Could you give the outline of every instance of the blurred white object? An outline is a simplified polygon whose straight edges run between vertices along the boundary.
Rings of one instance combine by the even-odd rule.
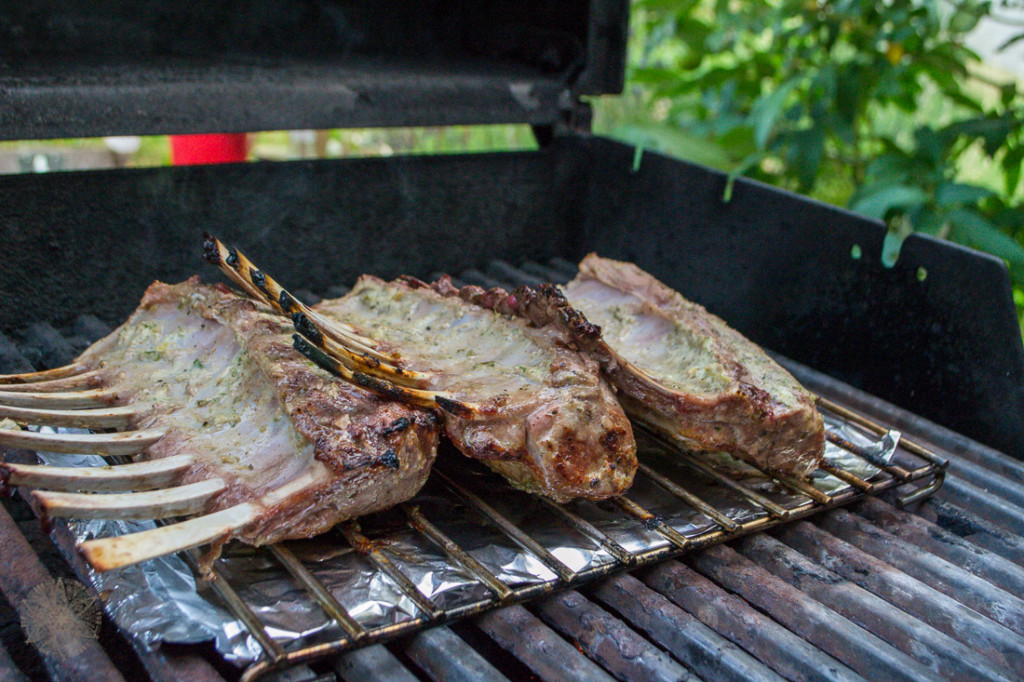
[[[123,155],[130,155],[138,152],[141,147],[141,137],[135,136],[115,136],[113,137],[105,137],[104,141],[108,149],[116,154]]]
[[[966,45],[980,56],[984,64],[1008,71],[1017,78],[1024,78],[1024,40],[1017,42],[1003,50],[998,49],[1012,38],[1024,32],[1024,0],[995,0],[991,7],[991,15],[982,19],[974,30],[965,38]]]

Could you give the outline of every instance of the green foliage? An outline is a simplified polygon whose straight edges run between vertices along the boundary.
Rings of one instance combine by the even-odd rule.
[[[746,174],[834,202],[888,222],[897,253],[901,237],[915,230],[958,241],[1006,259],[1017,286],[1024,286],[1024,214],[1021,169],[1024,164],[1024,95],[1013,81],[998,84],[975,73],[976,56],[963,43],[963,38],[989,10],[989,2],[920,0],[636,0],[633,7],[629,88],[642,103],[633,109],[655,112],[647,117],[614,116],[609,133],[636,144],[661,149],[737,174]],[[987,169],[982,181],[964,172],[966,167]]]

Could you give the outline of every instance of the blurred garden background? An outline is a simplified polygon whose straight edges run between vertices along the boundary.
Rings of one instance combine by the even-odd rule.
[[[748,176],[884,220],[889,225],[884,260],[895,263],[903,238],[917,230],[989,252],[1007,261],[1013,278],[1015,301],[1024,325],[1024,0],[761,0],[633,0],[627,80],[623,96],[594,99],[594,131],[634,145],[715,167],[733,176]],[[524,126],[266,132],[254,135],[251,157],[261,160],[536,148],[530,129]],[[170,164],[170,146],[165,136],[131,140],[76,140],[0,143],[0,172],[33,172],[113,165],[149,166]]]

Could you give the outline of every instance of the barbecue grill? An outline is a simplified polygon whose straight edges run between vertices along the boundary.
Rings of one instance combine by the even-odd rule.
[[[385,17],[372,3],[228,3],[193,8],[153,1],[56,10],[44,1],[0,8],[0,139],[379,125],[530,123],[538,135],[539,151],[0,176],[0,292],[0,373],[60,366],[130,312],[151,280],[177,281],[200,270],[197,236],[205,229],[236,242],[278,278],[315,296],[336,295],[362,271],[385,276],[452,273],[463,282],[488,286],[566,280],[587,251],[635,262],[771,350],[836,416],[877,435],[901,431],[905,466],[869,483],[876,496],[799,521],[786,508],[753,526],[716,525],[720,546],[670,536],[657,559],[685,555],[595,582],[564,580],[573,590],[530,587],[532,600],[461,620],[441,609],[449,624],[420,631],[405,623],[346,653],[361,632],[288,547],[270,550],[281,571],[291,573],[341,628],[335,647],[289,661],[236,581],[214,580],[215,597],[240,614],[265,651],[250,677],[294,661],[290,679],[445,678],[643,679],[986,678],[1014,677],[1024,654],[1024,464],[1013,458],[1024,451],[1024,359],[1005,265],[996,259],[919,235],[907,239],[894,268],[880,263],[884,225],[756,183],[739,180],[725,203],[723,174],[588,135],[585,96],[621,89],[627,3],[416,2],[393,4]],[[75,658],[59,647],[26,647],[20,625],[54,577],[71,578],[85,569],[64,563],[21,500],[12,497],[0,513],[0,620],[4,625],[0,672],[46,669],[52,676],[229,679],[241,673],[206,646],[166,646],[150,651],[104,622],[98,642],[84,641]],[[332,541],[354,547],[417,601],[388,547],[363,541],[362,527],[346,526]],[[523,533],[444,463],[437,481],[508,534]],[[420,507],[407,520],[466,571],[476,570]]]

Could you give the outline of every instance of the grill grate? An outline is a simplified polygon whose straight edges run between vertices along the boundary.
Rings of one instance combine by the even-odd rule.
[[[996,667],[1012,670],[1005,656],[1020,651],[1020,621],[1012,620],[1015,596],[1024,582],[1020,561],[1021,539],[995,525],[1014,517],[969,513],[954,502],[930,501],[924,510],[945,526],[997,550],[984,551],[928,521],[867,497],[852,514],[841,509],[824,515],[818,526],[802,520],[774,538],[758,533],[730,545],[691,554],[687,565],[674,561],[549,597],[533,604],[494,610],[471,622],[423,632],[384,648],[372,642],[404,635],[435,617],[452,620],[478,611],[476,605],[448,611],[427,603],[376,542],[367,542],[357,524],[346,524],[342,531],[351,544],[392,577],[409,598],[420,601],[421,616],[389,628],[366,630],[346,612],[286,547],[269,552],[343,628],[347,638],[285,654],[223,576],[213,582],[225,602],[236,607],[269,656],[246,674],[252,678],[278,665],[325,656],[356,644],[370,647],[340,657],[334,671],[345,679],[362,669],[408,669],[433,678],[455,669],[497,671],[488,660],[507,672],[522,664],[543,678],[574,677],[663,678],[682,669],[689,675],[753,678],[855,677],[851,668],[862,674],[926,676],[930,670],[952,677],[968,677]],[[537,556],[574,587],[626,565],[662,559],[809,514],[826,505],[841,504],[915,480],[925,482],[908,502],[932,493],[941,481],[941,459],[903,441],[905,458],[877,481],[846,480],[856,488],[833,500],[810,499],[796,508],[783,508],[739,482],[735,489],[767,512],[762,518],[744,522],[709,513],[717,528],[703,536],[688,539],[648,514],[636,501],[620,502],[620,509],[665,536],[669,544],[637,557],[566,507],[546,505],[573,528],[599,542],[617,561],[586,575],[573,575],[554,557]],[[557,582],[514,589],[501,583],[456,546],[414,505],[403,506],[409,525],[442,548],[451,560],[491,590],[490,604],[539,596],[556,588]],[[956,444],[990,466],[954,457],[952,471],[978,469],[1019,495],[1022,468],[1001,454]],[[435,479],[501,527],[503,517],[460,482],[453,472],[441,469]],[[950,573],[974,586],[974,604],[948,605],[928,585],[946,585]],[[966,631],[940,628],[942,615],[970,613],[999,596],[1009,597],[1010,617],[993,608],[965,622]],[[701,512],[714,510],[647,465],[640,474]],[[963,480],[952,499],[970,504],[988,498],[983,510],[1001,509],[1006,500]],[[462,282],[492,284],[481,278],[531,282],[507,264],[490,265],[486,274],[462,273]],[[904,544],[925,545],[934,562],[954,561],[944,572],[927,574]],[[529,265],[526,276],[565,281],[570,265],[556,261],[549,266]],[[828,410],[876,431],[884,429],[826,398],[822,405]],[[912,602],[890,605],[897,593],[886,586],[919,585]],[[997,655],[990,660],[978,660],[976,641],[986,633],[999,633],[983,653]],[[843,403],[872,414],[869,398],[837,394]],[[887,411],[887,423],[928,427],[907,414]],[[513,655],[520,663],[512,665],[484,646],[481,668],[475,640]],[[931,427],[932,446],[943,454],[951,451],[940,430]],[[801,482],[781,481],[796,492],[808,492]],[[905,466],[920,457],[922,466]],[[706,464],[686,461],[698,470]],[[515,536],[514,525],[502,529]],[[894,631],[895,623],[911,623]]]

